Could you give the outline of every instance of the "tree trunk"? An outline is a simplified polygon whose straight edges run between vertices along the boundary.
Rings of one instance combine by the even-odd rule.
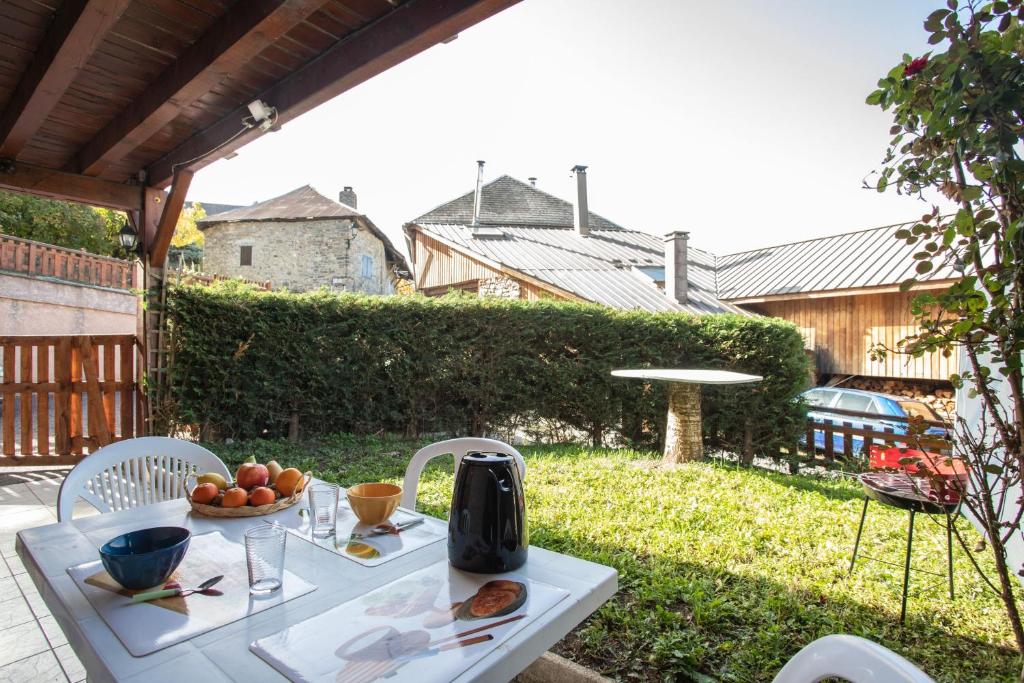
[[[753,428],[752,421],[749,417],[745,420],[744,432],[743,452],[741,458],[742,465],[751,466],[754,459]]]
[[[700,385],[685,383],[672,383],[669,388],[669,404],[666,428],[663,462],[674,464],[703,459],[700,394]]]

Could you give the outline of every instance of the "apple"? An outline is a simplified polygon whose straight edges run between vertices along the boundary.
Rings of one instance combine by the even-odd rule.
[[[246,490],[250,490],[256,487],[262,487],[267,485],[269,480],[269,473],[268,469],[265,465],[256,463],[245,463],[239,467],[235,479],[235,485]]]

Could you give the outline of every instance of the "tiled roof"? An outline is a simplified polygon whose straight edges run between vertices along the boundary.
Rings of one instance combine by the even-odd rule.
[[[196,201],[203,209],[207,217],[244,207],[241,205],[233,205],[227,204],[209,203],[200,201]],[[194,202],[188,201],[187,204],[190,205]]]
[[[646,233],[618,228],[610,230],[596,229],[587,238],[579,237],[572,228],[506,225],[495,226],[504,236],[477,238],[468,224],[417,224],[427,234],[594,302],[618,308],[658,311],[684,311],[697,314],[746,312],[715,297],[714,256],[698,249],[689,249],[688,273],[689,279],[688,303],[682,305],[667,297],[652,278],[640,272],[639,268],[660,268],[664,266],[664,248],[662,239]]]
[[[570,227],[574,225],[572,204],[507,175],[504,175],[482,186],[480,223],[491,225],[514,225],[527,226]],[[452,224],[470,224],[473,218],[474,191],[471,191],[428,212],[411,222],[421,225],[429,223]],[[616,230],[622,227],[590,211],[589,226],[593,229]]]
[[[724,256],[717,258],[718,294],[722,299],[730,300],[799,293],[838,290],[897,284],[915,275],[916,262],[912,255],[920,249],[920,245],[911,245],[894,237],[895,230],[912,224],[894,225],[759,249]],[[941,266],[924,276],[917,276],[923,280],[938,280],[959,277],[951,266]]]
[[[308,184],[283,195],[249,206],[241,207],[206,217],[198,222],[204,230],[215,223],[249,221],[277,221],[337,218],[354,218],[361,215],[358,211],[322,195]]]

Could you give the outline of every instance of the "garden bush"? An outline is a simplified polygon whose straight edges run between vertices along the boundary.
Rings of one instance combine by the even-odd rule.
[[[706,445],[739,451],[749,428],[756,452],[773,453],[796,442],[803,426],[803,410],[794,399],[808,379],[803,343],[794,325],[776,319],[727,315],[703,316],[618,310],[587,304],[450,297],[371,297],[320,292],[301,294],[261,291],[229,281],[211,286],[184,286],[173,289],[168,301],[173,360],[170,369],[177,423],[203,425],[220,437],[247,438],[284,436],[295,418],[305,435],[376,432],[479,434],[524,417],[563,422],[601,442],[616,433],[633,444],[656,442],[662,432],[667,399],[664,386],[611,377],[611,369],[640,366],[721,368],[765,376],[760,384],[705,389],[703,405]]]

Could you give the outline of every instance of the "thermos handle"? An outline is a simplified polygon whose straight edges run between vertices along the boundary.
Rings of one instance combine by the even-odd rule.
[[[489,452],[497,452],[511,454],[516,463],[521,479],[525,479],[526,471],[526,463],[520,454],[507,444],[496,440],[472,437],[466,437],[437,442],[420,449],[413,457],[408,465],[404,479],[401,507],[415,511],[416,495],[420,476],[427,462],[436,457],[449,454],[454,455],[456,464],[455,471],[457,475],[462,459],[466,453],[474,451]]]

